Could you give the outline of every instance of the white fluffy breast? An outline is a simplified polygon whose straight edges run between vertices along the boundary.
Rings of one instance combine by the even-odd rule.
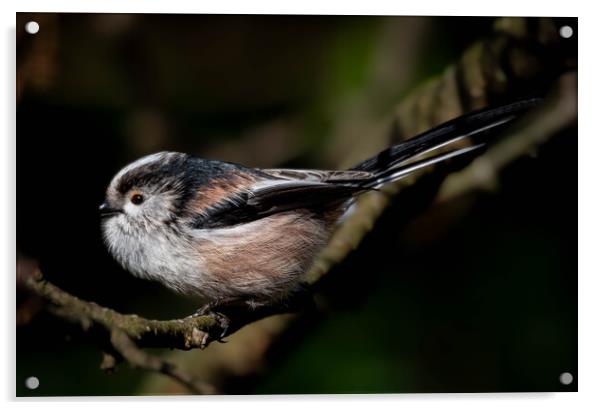
[[[199,288],[202,283],[202,274],[206,271],[203,258],[198,253],[189,239],[168,229],[157,231],[141,229],[128,223],[126,217],[121,215],[108,220],[103,223],[103,235],[110,252],[123,267],[137,277],[158,281],[170,288],[181,293],[190,294],[201,294]]]

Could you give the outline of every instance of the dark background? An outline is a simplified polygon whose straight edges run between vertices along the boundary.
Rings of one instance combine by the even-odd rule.
[[[375,153],[384,146],[362,132],[385,118],[390,108],[415,86],[439,73],[474,41],[491,32],[492,18],[146,15],[17,14],[17,249],[39,262],[46,277],[69,292],[117,310],[160,319],[186,316],[197,308],[195,302],[173,294],[158,285],[132,278],[111,259],[101,240],[97,209],[110,178],[125,164],[145,154],[168,149],[255,166],[331,168],[346,165]],[[338,393],[532,391],[575,391],[577,387],[577,243],[576,239],[577,141],[575,128],[557,136],[534,155],[515,162],[501,174],[496,192],[469,196],[419,215],[407,206],[412,190],[402,193],[359,247],[320,284],[318,291],[329,307],[292,327],[268,354],[268,369],[256,377],[229,380],[225,387],[227,393]],[[42,312],[27,325],[17,328],[16,395],[121,395],[147,393],[142,386],[148,374],[123,367],[111,376],[97,369],[102,355],[78,331]],[[42,27],[37,35],[25,34],[24,23],[36,19]],[[40,378],[40,387],[32,392],[23,387],[28,375]],[[570,371],[576,379],[569,387],[559,383],[559,374]],[[18,305],[28,297],[18,294]],[[461,218],[444,218],[456,212]]]

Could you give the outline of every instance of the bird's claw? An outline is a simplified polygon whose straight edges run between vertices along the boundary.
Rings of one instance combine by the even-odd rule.
[[[213,319],[214,319],[221,329],[221,333],[219,335],[216,340],[221,343],[225,343],[222,338],[225,337],[229,329],[230,323],[230,319],[226,316],[218,312],[210,311],[205,314]]]
[[[209,303],[200,308],[194,313],[189,317],[194,317],[207,316],[212,318],[216,322],[219,327],[221,331],[217,337],[215,337],[215,340],[221,343],[225,343],[222,338],[226,336],[229,329],[230,324],[230,320],[228,317],[221,313],[214,311],[215,304]]]

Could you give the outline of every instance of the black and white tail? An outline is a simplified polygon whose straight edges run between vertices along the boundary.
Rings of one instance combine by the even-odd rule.
[[[415,137],[384,150],[375,156],[361,162],[349,170],[369,172],[375,176],[365,185],[371,188],[375,188],[399,179],[421,168],[465,154],[483,147],[489,142],[488,138],[494,132],[499,132],[502,127],[509,124],[524,112],[538,104],[541,100],[537,98],[523,100],[494,108],[489,108],[467,114],[442,124]],[[469,140],[471,145],[465,147],[452,150],[418,160],[415,158],[424,156],[430,152],[438,150],[461,140]]]

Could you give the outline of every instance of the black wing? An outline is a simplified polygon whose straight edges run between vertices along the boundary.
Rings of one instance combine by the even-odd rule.
[[[359,194],[371,190],[377,189],[382,185],[400,179],[421,168],[465,154],[481,147],[481,145],[455,150],[419,161],[417,161],[376,174],[362,171],[337,171],[278,169],[256,170],[257,174],[263,174],[264,178],[257,181],[245,189],[224,198],[195,218],[193,226],[198,229],[223,228],[254,221],[277,213],[300,209],[307,209],[315,211],[327,211],[343,204]]]
[[[261,180],[247,189],[236,194],[217,204],[196,218],[193,224],[196,229],[224,228],[254,221],[277,213],[300,209],[307,209],[319,212],[328,210],[341,205],[356,195],[369,189],[363,186],[362,181],[334,182],[321,182],[308,175],[314,171],[286,170],[297,175],[297,177],[306,176],[308,180],[279,178]],[[282,175],[284,170],[274,170]],[[264,170],[267,175],[272,170]]]

